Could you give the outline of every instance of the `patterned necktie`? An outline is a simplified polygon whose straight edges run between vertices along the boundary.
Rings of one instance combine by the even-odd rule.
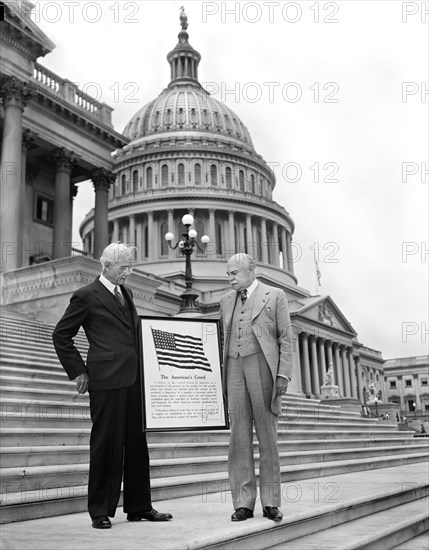
[[[241,299],[242,305],[244,305],[247,299],[247,289],[245,289],[241,291]]]
[[[123,308],[124,306],[124,298],[121,292],[119,291],[118,286],[115,286],[114,293],[115,296],[120,303]]]

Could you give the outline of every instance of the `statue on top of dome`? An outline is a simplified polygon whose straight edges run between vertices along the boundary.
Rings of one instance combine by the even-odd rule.
[[[179,9],[181,10],[180,15],[180,19],[182,30],[186,31],[188,27],[188,23],[187,16],[184,10],[184,6],[183,6]]]

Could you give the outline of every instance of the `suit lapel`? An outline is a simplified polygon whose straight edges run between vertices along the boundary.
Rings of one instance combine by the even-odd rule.
[[[226,329],[230,327],[232,320],[233,313],[237,297],[237,295],[236,291],[233,291],[226,296],[224,306],[224,321]]]
[[[259,283],[254,291],[254,298],[252,310],[252,321],[257,317],[265,305],[268,299],[269,295],[269,290],[266,286],[261,283]]]
[[[123,310],[117,300],[113,295],[97,278],[94,284],[94,290],[96,294],[96,297],[104,307],[105,307],[114,315],[123,322],[127,322]]]

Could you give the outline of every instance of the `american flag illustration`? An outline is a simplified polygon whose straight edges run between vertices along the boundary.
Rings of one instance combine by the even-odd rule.
[[[159,366],[170,366],[182,369],[203,369],[201,370],[212,372],[211,366],[204,352],[202,339],[197,337],[190,336],[158,330],[151,327],[154,342]]]

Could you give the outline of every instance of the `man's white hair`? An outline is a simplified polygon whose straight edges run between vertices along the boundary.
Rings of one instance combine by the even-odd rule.
[[[119,263],[124,261],[128,261],[135,258],[137,250],[136,246],[129,245],[125,243],[117,242],[119,243],[113,243],[107,246],[103,251],[100,261],[104,270],[104,268],[106,263],[110,263],[112,264]]]
[[[237,253],[229,258],[228,262],[231,266],[233,263],[242,264],[242,263],[248,267],[254,270],[256,268],[256,264],[255,260],[251,256],[246,253]]]

